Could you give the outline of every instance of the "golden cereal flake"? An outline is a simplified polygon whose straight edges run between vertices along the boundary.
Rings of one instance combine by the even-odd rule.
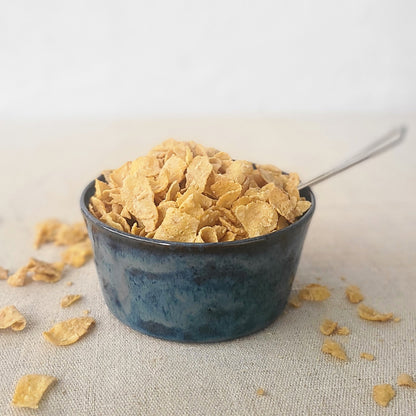
[[[10,327],[13,331],[20,331],[24,329],[26,325],[26,320],[23,315],[19,312],[15,306],[11,305],[0,309],[0,329],[5,329]]]
[[[376,403],[382,406],[386,407],[395,395],[395,392],[391,384],[381,384],[373,387],[373,398]]]
[[[31,258],[27,266],[28,272],[32,273],[32,280],[37,281],[43,281],[49,283],[54,283],[60,280],[62,276],[62,272],[64,268],[65,264],[62,262],[50,263],[33,258]]]
[[[358,287],[354,285],[351,285],[347,287],[345,292],[346,294],[346,296],[349,301],[350,302],[354,304],[361,302],[364,298],[359,288],[360,287]]]
[[[331,340],[330,338],[326,338],[321,348],[322,352],[329,354],[341,360],[346,361],[347,361],[347,357],[345,352],[344,350],[339,343],[336,342]]]
[[[81,295],[77,294],[70,294],[65,296],[61,299],[60,304],[62,308],[67,308],[81,298]]]
[[[57,245],[70,245],[75,244],[87,238],[87,231],[85,223],[76,223],[72,225],[62,224],[57,230],[54,239],[54,243]]]
[[[66,264],[70,265],[70,266],[78,268],[84,265],[93,255],[93,251],[90,239],[87,239],[83,241],[70,246],[62,253],[62,261]]]
[[[363,352],[360,354],[360,358],[367,359],[365,360],[373,361],[375,358],[373,354]]]
[[[409,374],[403,373],[404,374],[400,374],[397,379],[397,384],[400,386],[407,386],[412,388],[416,388],[416,383],[413,379]]]
[[[338,325],[337,322],[327,319],[326,319],[321,323],[320,328],[320,332],[325,335],[328,336],[334,334],[336,330]]]
[[[196,239],[199,222],[196,218],[176,208],[168,208],[164,219],[161,225],[159,226],[154,235],[155,239],[171,241],[192,242]]]
[[[13,274],[8,277],[7,283],[12,286],[18,287],[20,286],[24,286],[26,282],[26,278],[27,276],[28,270],[27,266],[22,266]]]
[[[0,266],[0,280],[7,280],[9,276],[8,275],[8,270]]]
[[[335,333],[335,334],[340,335],[349,335],[350,333],[350,332],[349,328],[344,326],[345,327],[337,327]]]
[[[308,285],[301,289],[299,293],[299,297],[301,300],[314,301],[321,301],[325,300],[331,296],[330,292],[327,287],[319,284],[318,284],[313,283]]]
[[[74,318],[64,321],[58,323],[52,327],[49,331],[43,332],[43,335],[46,340],[55,345],[62,346],[68,345],[72,344],[76,342],[87,332],[90,327],[96,321],[91,317],[77,317],[79,318]]]
[[[73,284],[73,282],[72,281],[68,281],[67,283],[66,281],[66,286],[72,286]]]
[[[88,309],[86,309],[82,311],[83,315],[88,315],[90,312],[90,310]]]
[[[12,400],[12,404],[17,407],[23,407],[36,409],[40,400],[45,392],[52,383],[56,381],[55,377],[47,375],[33,374],[28,374],[20,378],[16,386],[14,394]]]
[[[387,313],[383,314],[376,311],[374,309],[363,304],[360,304],[357,309],[360,317],[361,318],[365,320],[374,321],[378,321],[383,322],[391,320],[393,317],[393,313]]]
[[[44,221],[37,224],[36,229],[34,243],[34,247],[37,249],[45,243],[53,242],[55,238],[56,234],[58,230],[63,223],[56,219],[49,219]]]
[[[256,201],[248,204],[238,206],[235,210],[235,214],[237,218],[243,226],[249,237],[257,237],[269,233],[275,229],[276,229],[278,219],[278,215],[276,211],[269,203],[262,201]]]

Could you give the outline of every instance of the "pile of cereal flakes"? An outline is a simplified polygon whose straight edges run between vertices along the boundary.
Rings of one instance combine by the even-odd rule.
[[[294,222],[308,210],[311,203],[300,196],[298,190],[299,178],[296,173],[285,174],[279,169],[270,165],[256,165],[244,160],[233,160],[227,153],[192,142],[186,142],[170,139],[151,149],[147,155],[128,162],[117,169],[103,172],[105,180],[95,180],[95,194],[90,200],[89,208],[91,213],[103,222],[118,230],[144,237],[170,241],[206,243],[225,242],[260,236],[284,228]]]

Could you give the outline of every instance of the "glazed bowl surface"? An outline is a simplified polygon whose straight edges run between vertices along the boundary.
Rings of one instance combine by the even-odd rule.
[[[285,308],[298,265],[307,231],[315,209],[315,198],[310,188],[303,189],[300,194],[311,202],[311,207],[301,218],[286,228],[258,237],[229,242],[215,243],[187,243],[164,241],[140,237],[114,229],[93,216],[88,209],[89,201],[95,190],[93,180],[84,190],[81,197],[81,208],[94,249],[95,263],[102,292],[109,310],[122,322],[132,328],[150,336],[181,342],[214,342],[234,339],[259,331],[273,322]]]

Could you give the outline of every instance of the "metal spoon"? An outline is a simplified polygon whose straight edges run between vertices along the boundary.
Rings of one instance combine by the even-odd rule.
[[[298,187],[299,190],[320,182],[345,170],[350,167],[355,165],[369,158],[379,154],[397,145],[402,142],[407,132],[407,126],[401,126],[392,130],[379,139],[371,143],[355,155],[344,161],[337,166],[313,178],[306,182],[301,183]]]

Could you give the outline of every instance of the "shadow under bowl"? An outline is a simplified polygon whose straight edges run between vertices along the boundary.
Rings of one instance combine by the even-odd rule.
[[[296,272],[307,231],[315,209],[315,198],[309,187],[301,191],[301,195],[311,202],[311,207],[298,221],[283,229],[258,237],[231,242],[217,243],[187,243],[164,241],[140,237],[114,229],[93,216],[88,209],[89,200],[95,191],[93,180],[84,190],[81,197],[81,208],[95,252],[95,262],[104,299],[110,311],[124,324],[147,335],[180,342],[214,342],[234,339],[259,331],[273,322],[285,308]]]

